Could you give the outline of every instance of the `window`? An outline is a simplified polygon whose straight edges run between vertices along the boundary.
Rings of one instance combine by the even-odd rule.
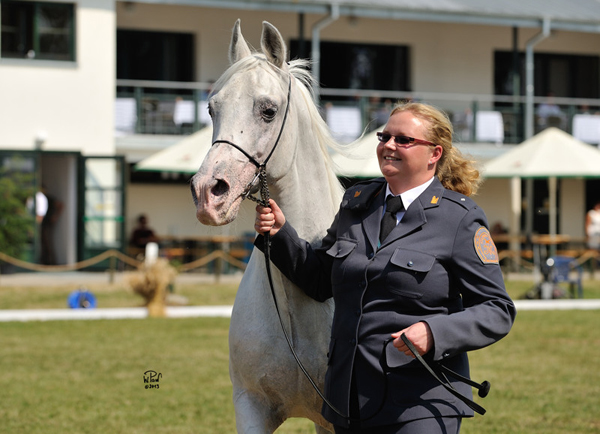
[[[558,97],[585,98],[600,98],[600,57],[596,56],[535,52],[534,57],[534,87],[536,96],[545,96],[551,93]],[[495,93],[499,95],[511,95],[513,91],[512,73],[513,67],[512,52],[506,51],[496,51],[494,55],[495,61]],[[520,89],[520,94],[525,96],[525,53],[519,53]]]
[[[117,29],[117,79],[183,81],[194,81],[194,35],[189,33],[146,31]]]
[[[320,71],[320,81],[324,87],[347,89],[369,89],[399,91],[410,91],[409,60],[409,48],[405,46],[374,44],[366,44],[335,42],[322,41],[320,47],[321,52]],[[291,58],[299,56],[299,40],[292,40],[290,46]]]
[[[75,43],[74,8],[73,4],[5,0],[1,0],[1,58],[19,58],[70,61],[74,61]]]

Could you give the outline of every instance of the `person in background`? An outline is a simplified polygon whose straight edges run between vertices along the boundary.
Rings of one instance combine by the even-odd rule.
[[[589,210],[586,215],[586,222],[585,224],[587,245],[589,249],[600,250],[600,200],[598,200],[592,209]]]
[[[134,229],[130,238],[130,246],[140,248],[145,248],[149,242],[158,242],[158,238],[155,234],[153,230],[148,226],[148,221],[147,216],[143,214],[138,217],[137,221],[137,225]]]
[[[452,146],[452,126],[445,114],[426,104],[408,103],[395,106],[382,132],[378,134],[377,156],[383,177],[359,183],[346,190],[338,213],[319,246],[314,247],[300,238],[274,200],[270,200],[269,207],[256,206],[255,230],[259,233],[254,245],[264,250],[264,232],[271,235],[271,259],[278,269],[312,298],[320,302],[333,297],[335,305],[325,383],[325,396],[347,419],[325,405],[322,410],[324,417],[334,425],[336,433],[421,434],[454,434],[459,432],[463,417],[474,416],[472,409],[447,391],[416,358],[401,336],[407,338],[422,357],[434,365],[439,363],[466,377],[470,376],[467,352],[493,344],[509,333],[516,315],[516,310],[505,289],[496,249],[491,238],[485,214],[469,196],[476,192],[479,182],[479,171]],[[447,376],[454,388],[471,400],[473,391],[463,381]],[[384,374],[382,359],[395,368]]]
[[[544,129],[548,127],[553,126],[563,129],[566,125],[566,116],[555,102],[553,92],[549,92],[546,101],[542,103],[537,107],[536,114],[538,118],[538,125],[540,129]]]
[[[63,210],[63,203],[52,195],[46,193],[47,201],[48,204],[46,212],[41,223],[41,263],[45,265],[56,265],[57,263],[54,245],[54,231],[56,223]]]
[[[35,196],[27,199],[26,207],[33,213],[35,212],[35,216],[36,222],[41,224],[48,210],[48,199],[44,192],[44,186],[41,190],[36,192]]]

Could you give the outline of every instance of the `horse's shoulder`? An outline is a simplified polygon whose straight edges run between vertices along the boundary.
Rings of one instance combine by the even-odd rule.
[[[345,193],[342,202],[341,207],[350,210],[360,210],[368,208],[376,197],[377,197],[386,190],[384,188],[386,183],[385,178],[382,177],[374,179],[359,182],[348,188]]]

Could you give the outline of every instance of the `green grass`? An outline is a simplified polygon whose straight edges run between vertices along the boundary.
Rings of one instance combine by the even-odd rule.
[[[194,432],[215,433],[233,432],[232,418],[231,387],[227,372],[228,359],[227,344],[228,319],[224,319],[140,320],[32,322],[0,324],[2,356],[0,360],[0,385],[3,395],[0,411],[0,432],[23,433],[190,433]],[[148,370],[154,370],[162,374],[158,389],[146,390],[142,375]]]
[[[227,331],[229,319],[193,318],[96,321],[69,321],[0,323],[1,375],[0,432],[21,433],[228,433],[235,432],[235,426],[228,367]],[[485,399],[477,399],[489,413],[464,421],[462,432],[468,434],[514,433],[531,434],[570,434],[600,432],[600,415],[597,406],[600,401],[600,378],[596,367],[600,356],[600,331],[597,311],[524,311],[519,314],[511,335],[497,344],[471,354],[472,376],[479,381],[486,379],[492,383],[491,394]],[[292,419],[278,430],[279,434],[295,434],[312,432],[312,425],[306,420]],[[158,389],[145,390],[142,374],[148,370],[154,370],[162,374]]]
[[[0,432],[21,433],[224,433],[236,432],[228,368],[228,318],[191,318],[96,321],[0,322]],[[597,367],[600,356],[600,330],[597,311],[521,311],[508,337],[496,345],[471,353],[472,377],[478,381],[489,380],[492,384],[491,394],[485,399],[477,399],[489,412],[485,415],[464,421],[462,434],[518,433],[527,434],[600,433],[600,376]],[[52,287],[36,288],[0,286],[0,307],[5,308],[64,308],[67,294],[76,287]],[[176,293],[189,297],[191,304],[232,304],[236,284],[177,284]],[[97,296],[100,307],[141,306],[141,298],[122,285],[98,285],[89,287]],[[290,419],[278,430],[277,434],[300,434],[314,432],[311,422],[301,419]],[[162,374],[158,390],[145,390],[142,374],[148,370],[154,370]],[[509,281],[506,287],[513,298],[518,298],[532,287],[532,282]],[[585,281],[585,298],[600,298],[600,282]]]
[[[56,309],[67,308],[67,296],[81,286],[77,283],[69,283],[64,285],[39,287],[21,286],[5,286],[0,284],[0,309]],[[238,284],[230,283],[193,284],[187,283],[175,285],[173,293],[186,297],[190,305],[229,305],[233,304]],[[133,292],[126,283],[119,283],[111,284],[107,283],[91,283],[83,286],[95,295],[99,308],[130,307],[143,306],[143,298]]]
[[[80,283],[69,283],[62,285],[41,286],[37,287],[23,286],[11,286],[3,285],[0,276],[0,309],[40,309],[67,308],[66,301],[69,294],[80,287]],[[220,282],[222,283],[191,283],[175,284],[173,293],[186,297],[190,305],[233,305],[237,288],[237,283]],[[134,307],[143,305],[143,299],[132,291],[125,282],[111,284],[107,283],[95,283],[84,286],[97,297],[98,307],[102,308],[119,307]],[[534,286],[532,281],[516,280],[506,280],[507,291],[514,300],[519,299]],[[600,280],[584,280],[583,285],[585,299],[600,299]]]

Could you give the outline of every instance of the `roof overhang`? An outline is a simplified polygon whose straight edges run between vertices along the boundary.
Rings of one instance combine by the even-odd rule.
[[[500,2],[491,5],[486,2],[478,4],[468,0],[456,0],[452,1],[432,0],[422,3],[388,0],[354,0],[350,1],[338,0],[227,0],[136,0],[137,3],[192,6],[255,11],[259,10],[283,12],[319,14],[329,14],[332,5],[337,5],[340,16],[346,16],[413,21],[420,21],[513,27],[534,28],[542,27],[544,19],[550,19],[552,30],[559,30],[590,33],[600,33],[600,3],[590,0],[582,0],[576,4],[579,8],[573,12],[575,4],[570,0],[565,0],[550,6],[543,0]],[[127,0],[117,0],[123,3]]]

